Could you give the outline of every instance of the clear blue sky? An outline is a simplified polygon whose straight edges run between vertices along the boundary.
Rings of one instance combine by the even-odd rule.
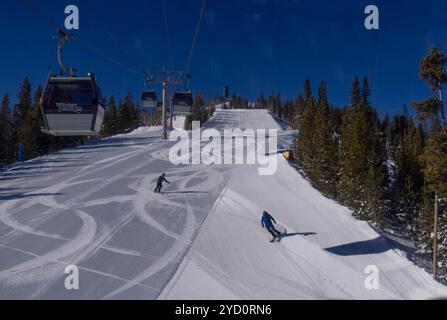
[[[443,0],[410,1],[406,0],[366,1],[360,0],[314,1],[292,0],[208,0],[190,69],[193,80],[191,89],[203,91],[206,96],[220,94],[225,84],[230,86],[231,93],[239,93],[254,99],[261,92],[267,95],[273,90],[279,91],[284,98],[294,98],[301,89],[305,77],[311,77],[315,93],[319,80],[328,81],[330,100],[338,106],[348,103],[351,83],[354,75],[369,76],[373,95],[372,99],[381,114],[399,112],[403,104],[410,104],[412,100],[426,97],[429,93],[427,85],[418,78],[418,63],[433,44],[447,53],[447,2]],[[73,32],[77,37],[116,60],[142,72],[146,69],[170,66],[165,34],[161,0],[83,0],[91,9],[78,0],[27,0],[52,21],[62,26],[65,18],[64,9],[66,5],[77,4],[80,10],[80,30]],[[1,40],[0,61],[0,94],[7,92],[14,98],[22,79],[28,74],[34,87],[43,83],[50,70],[57,71],[55,30],[28,12],[15,0],[2,0],[0,10],[0,36]],[[78,73],[95,72],[105,95],[120,97],[131,91],[137,96],[143,87],[143,81],[125,70],[73,42],[66,45],[65,62],[78,68]],[[171,41],[175,67],[181,69],[185,67],[200,9],[200,0],[166,0]],[[367,4],[377,4],[380,10],[380,31],[368,31],[363,27],[364,9]],[[132,57],[127,56],[120,47],[126,47]],[[111,34],[119,41],[119,46],[107,35]]]

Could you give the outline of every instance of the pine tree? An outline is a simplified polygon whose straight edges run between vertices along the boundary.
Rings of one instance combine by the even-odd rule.
[[[364,210],[365,202],[365,187],[367,183],[368,173],[372,179],[368,164],[368,147],[370,139],[370,125],[368,121],[368,113],[367,108],[362,102],[362,96],[359,81],[355,78],[353,84],[351,94],[351,107],[346,110],[343,119],[341,132],[340,169],[340,180],[338,189],[342,200],[360,216],[366,218]]]
[[[295,103],[291,101],[287,101],[284,107],[285,117],[285,119],[288,125],[289,129],[293,129],[293,122],[295,118],[296,114],[295,115],[296,110],[294,104]]]
[[[126,126],[126,132],[131,131],[137,128],[139,124],[139,111],[135,104],[133,100],[133,96],[131,92],[129,92],[124,99],[124,108],[126,109],[126,113],[125,114],[126,118],[125,119],[127,123]]]
[[[313,97],[311,87],[311,83],[309,78],[308,77],[305,81],[304,88],[304,101],[307,103]]]
[[[302,94],[299,94],[295,101],[294,105],[295,109],[293,113],[293,117],[290,125],[292,129],[297,130],[304,115],[305,106],[305,102],[303,97]]]
[[[118,104],[117,121],[117,133],[121,133],[125,132],[129,125],[129,120],[130,116],[126,105],[123,101],[124,100],[120,99]]]
[[[21,88],[18,94],[17,93],[18,103],[15,108],[15,121],[18,128],[26,118],[28,111],[32,110],[31,109],[32,101],[31,95],[32,95],[31,85],[29,80],[27,76],[23,81]]]
[[[405,111],[404,115],[395,118],[395,127],[397,139],[392,158],[395,165],[395,175],[391,189],[390,200],[390,210],[397,221],[393,221],[396,226],[403,226],[403,232],[410,236],[416,236],[419,228],[419,215],[422,208],[423,180],[423,175],[419,160],[423,150],[424,144],[424,140],[422,127],[416,127],[412,120]]]
[[[436,48],[432,48],[427,56],[423,58],[420,64],[420,77],[428,82],[432,93],[437,93],[439,102],[438,110],[441,114],[442,119],[445,126],[447,124],[446,120],[444,108],[443,103],[443,98],[442,85],[447,82],[447,74],[445,69],[445,65],[447,62],[447,60],[443,54],[440,50]]]
[[[330,118],[330,111],[327,94],[327,86],[325,82],[321,82],[319,89],[319,96],[316,111],[315,113],[313,139],[315,159],[313,167],[312,178],[322,192],[331,196],[336,196],[337,170],[338,162],[337,157],[338,150],[336,142],[334,139],[334,133]]]
[[[275,113],[281,120],[283,117],[283,107],[281,97],[279,93],[276,95],[275,96],[274,102],[275,104]]]
[[[368,169],[365,188],[365,215],[370,219],[379,224],[385,223],[385,216],[386,212],[385,205],[385,193],[387,177],[386,162],[387,162],[386,143],[386,139],[385,135],[382,131],[382,126],[378,118],[376,109],[370,104],[370,92],[368,79],[366,76],[363,81],[362,90],[362,112],[366,112],[367,119],[367,123],[369,127],[369,138],[367,141],[367,165]]]
[[[299,133],[297,137],[296,148],[295,154],[297,155],[296,159],[297,159],[298,164],[304,171],[312,176],[315,169],[315,154],[314,150],[315,146],[315,125],[316,103],[315,99],[312,97],[307,100],[303,117],[299,129]]]
[[[354,81],[351,93],[351,106],[344,108],[342,118],[341,132],[340,155],[339,153],[340,159],[339,163],[340,165],[340,178],[338,188],[338,192],[342,201],[347,205],[353,207],[354,205],[357,193],[357,187],[355,184],[355,172],[352,163],[354,159],[351,154],[351,134],[353,131],[354,102],[357,98],[353,98],[353,95],[360,95],[357,78]]]
[[[10,101],[8,94],[5,94],[2,99],[0,111],[0,164],[6,164],[12,162],[13,156],[13,149],[11,132],[13,128],[11,121],[11,116],[9,107]]]
[[[445,274],[447,266],[445,260],[447,256],[447,249],[445,245],[447,242],[447,162],[447,129],[444,125],[443,127],[434,129],[429,135],[424,152],[420,158],[423,167],[426,191],[425,196],[425,210],[424,210],[421,223],[425,226],[421,237],[427,246],[433,241],[430,230],[433,230],[434,199],[442,199],[438,203],[439,210],[438,215],[437,235],[441,245],[438,244],[438,260],[440,263],[442,271]],[[430,248],[434,247],[430,244]]]
[[[417,113],[419,121],[423,124],[429,126],[426,145],[420,159],[424,175],[424,209],[420,218],[421,230],[421,234],[420,238],[427,247],[432,240],[431,235],[434,225],[434,216],[435,199],[446,196],[447,184],[447,127],[443,105],[442,90],[442,84],[446,82],[447,77],[446,72],[444,67],[446,60],[441,52],[434,47],[430,52],[428,56],[422,59],[420,66],[420,76],[428,82],[432,93],[438,92],[438,97],[431,97],[420,102],[414,102],[413,106]],[[437,235],[441,234],[447,235],[447,222],[444,214],[440,214],[438,229],[440,231]],[[440,255],[445,257],[447,252],[443,251],[441,246]],[[441,114],[442,124],[439,121],[439,114]]]
[[[105,118],[102,133],[104,136],[113,135],[117,133],[117,113],[115,101],[114,97],[112,96],[108,102],[108,109]]]
[[[18,140],[23,146],[23,155],[25,160],[31,159],[37,156],[41,150],[41,146],[39,144],[39,136],[42,134],[41,131],[40,110],[39,103],[43,90],[40,86],[35,93],[34,100],[30,109],[26,113],[25,117],[17,131]]]
[[[423,164],[425,180],[429,191],[437,192],[439,197],[447,196],[447,127],[443,127],[432,132],[428,138],[427,144],[423,154],[421,156],[421,160]]]
[[[208,119],[209,115],[207,110],[205,107],[205,102],[201,94],[200,93],[195,96],[192,110],[191,114],[188,115],[185,120],[185,130],[191,130],[192,128],[192,122],[195,121],[200,121],[201,125],[203,125]],[[235,99],[238,100],[240,99]]]

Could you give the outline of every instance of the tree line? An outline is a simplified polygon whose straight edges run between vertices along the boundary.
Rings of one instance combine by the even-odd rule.
[[[44,89],[40,86],[33,92],[29,78],[25,77],[17,94],[17,103],[12,105],[10,96],[6,94],[1,98],[0,113],[0,166],[13,163],[18,161],[18,150],[20,143],[23,147],[23,160],[27,160],[65,148],[82,144],[92,139],[96,139],[99,137],[57,137],[45,134],[40,130],[44,123],[40,108],[40,100]],[[116,101],[113,96],[108,99],[104,98],[106,109],[106,113],[100,137],[108,136],[121,133],[125,133],[133,130],[141,124],[141,115],[139,106],[134,103],[132,93],[128,93],[125,97]],[[154,118],[159,120],[160,116]]]
[[[368,221],[377,227],[391,231],[412,239],[418,244],[418,254],[427,255],[432,254],[435,198],[438,206],[438,265],[441,278],[447,281],[447,128],[441,87],[447,82],[446,59],[440,50],[433,48],[420,62],[420,77],[427,82],[431,95],[424,100],[412,102],[413,116],[407,106],[403,107],[402,112],[393,116],[380,117],[370,100],[371,92],[367,77],[353,80],[349,105],[337,108],[329,101],[327,84],[323,81],[319,83],[317,91],[313,92],[309,78],[305,81],[303,90],[294,101],[282,102],[280,95],[273,93],[267,100],[262,94],[257,101],[258,105],[269,109],[276,116],[287,122],[290,128],[299,130],[293,147],[295,156],[294,163],[310,182],[325,195],[352,209],[356,217]]]
[[[106,110],[104,121],[99,137],[57,137],[45,134],[40,130],[44,122],[41,114],[40,101],[43,91],[41,85],[33,92],[29,78],[25,77],[17,94],[17,102],[12,106],[10,97],[7,93],[2,97],[0,109],[0,166],[17,162],[19,145],[23,145],[23,160],[27,160],[66,148],[86,143],[90,140],[130,132],[142,125],[161,125],[162,117],[161,108],[157,108],[156,112],[149,116],[141,111],[140,106],[134,102],[134,98],[131,92],[117,101],[114,96],[103,99]],[[186,117],[185,128],[190,130],[192,121],[200,121],[204,123],[211,117],[215,110],[214,104],[219,98],[210,99],[206,105],[202,93],[196,93],[192,113]]]

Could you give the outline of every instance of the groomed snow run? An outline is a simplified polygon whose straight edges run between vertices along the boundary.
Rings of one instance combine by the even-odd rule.
[[[259,176],[256,165],[173,165],[169,160],[169,150],[175,142],[160,142],[161,129],[144,127],[126,135],[116,136],[72,149],[68,149],[14,166],[0,176],[0,299],[425,299],[447,297],[447,288],[433,281],[430,275],[410,262],[394,243],[381,237],[367,223],[354,220],[349,210],[324,197],[294,170],[281,155],[270,155],[278,159],[278,169],[273,176]],[[293,132],[281,130],[280,125],[264,110],[218,110],[205,126],[220,130],[227,128],[279,129],[279,145],[290,145]],[[260,214],[266,209],[282,224],[288,228],[289,235],[279,243],[270,243],[260,224]],[[75,264],[79,270],[79,290],[65,289],[65,267]],[[370,290],[365,285],[367,266],[375,266],[379,271],[379,288]],[[154,194],[155,181],[163,171],[171,184],[164,186],[162,195]]]
[[[348,209],[324,197],[316,190],[280,155],[273,155],[278,157],[278,170],[274,176],[260,176],[256,166],[235,166],[229,180],[176,274],[161,295],[160,299],[426,299],[447,297],[447,288],[433,280],[426,272],[409,261],[396,243],[382,237],[365,222],[355,220]],[[216,116],[217,122],[230,115],[232,125],[238,125],[243,129],[251,126],[254,118],[259,128],[274,128],[276,124],[264,111],[226,111]],[[287,227],[289,234],[279,243],[270,243],[260,224],[260,215],[266,209],[283,225]],[[371,281],[366,280],[372,270],[378,270],[378,289],[371,289]]]

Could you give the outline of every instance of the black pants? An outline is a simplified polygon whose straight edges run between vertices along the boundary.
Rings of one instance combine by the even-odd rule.
[[[281,234],[278,230],[277,231],[273,225],[266,225],[266,228],[269,233],[274,237],[278,237],[282,235]]]
[[[158,184],[154,191],[155,193],[159,192],[157,193],[161,193],[162,185],[163,184]]]

